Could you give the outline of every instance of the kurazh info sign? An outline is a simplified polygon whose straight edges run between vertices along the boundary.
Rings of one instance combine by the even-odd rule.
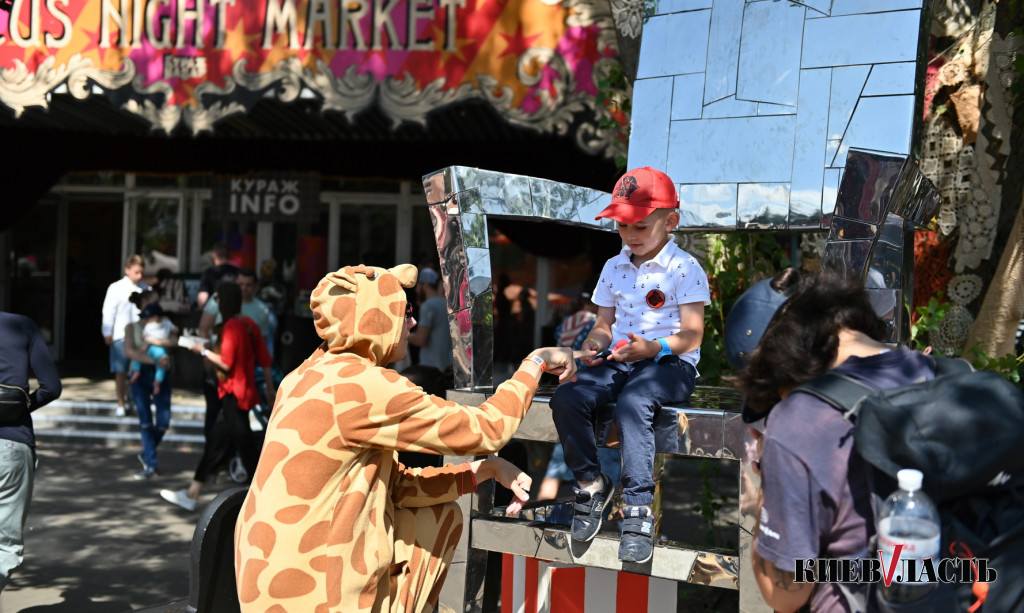
[[[181,123],[195,133],[211,129],[217,120],[246,110],[267,93],[287,102],[305,94],[322,100],[322,111],[338,111],[352,118],[376,102],[396,127],[404,122],[426,123],[429,111],[472,97],[489,102],[508,122],[542,132],[564,132],[575,125],[578,142],[588,150],[601,151],[614,137],[597,128],[595,101],[598,82],[616,62],[615,30],[610,13],[584,0],[15,0],[10,14],[0,13],[0,101],[20,115],[29,106],[46,106],[49,94],[67,92],[81,99],[103,91],[121,107],[148,120],[153,128],[170,132]],[[577,113],[589,108],[590,125],[580,129]]]

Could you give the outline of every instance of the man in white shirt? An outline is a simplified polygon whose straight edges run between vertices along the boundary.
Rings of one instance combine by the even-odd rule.
[[[127,259],[124,270],[125,276],[108,286],[102,308],[102,316],[101,333],[109,349],[110,371],[114,373],[118,407],[116,416],[125,416],[125,410],[128,366],[129,362],[124,353],[124,339],[125,329],[128,324],[138,321],[138,308],[128,299],[132,294],[146,288],[141,282],[144,272],[144,261],[141,255],[135,254]]]

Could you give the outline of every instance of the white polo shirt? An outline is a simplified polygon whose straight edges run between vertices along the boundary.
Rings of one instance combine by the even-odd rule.
[[[629,260],[633,252],[625,245],[619,255],[607,260],[591,301],[600,307],[615,307],[615,318],[612,328],[612,346],[624,339],[628,341],[628,332],[650,341],[680,332],[679,305],[694,303],[710,304],[710,296],[706,274],[695,258],[678,247],[671,239],[656,256],[638,268]],[[701,355],[699,348],[677,356],[696,367]]]

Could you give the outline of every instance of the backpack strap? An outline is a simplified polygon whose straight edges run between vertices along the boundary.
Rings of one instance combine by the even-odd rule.
[[[828,372],[810,381],[804,383],[794,388],[791,393],[805,393],[816,397],[843,413],[845,419],[851,419],[856,416],[858,402],[868,394],[876,390],[847,376],[832,372]]]
[[[961,358],[953,358],[941,356],[935,356],[929,355],[934,367],[936,376],[966,373],[975,371],[974,366],[966,360]]]

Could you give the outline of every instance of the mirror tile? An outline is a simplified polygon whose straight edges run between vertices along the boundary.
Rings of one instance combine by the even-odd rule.
[[[674,77],[671,99],[672,103],[671,110],[671,120],[700,119],[703,111],[702,96],[704,89],[704,74],[697,73],[689,75],[681,75]],[[664,140],[664,123],[654,124],[661,130],[660,135]],[[641,124],[648,123],[645,119]],[[666,155],[667,153],[667,138],[666,143]],[[636,108],[634,103],[634,114]]]
[[[745,3],[744,0],[716,0],[711,17],[708,47],[711,51],[707,59],[705,84],[703,94],[703,103],[708,104],[735,95],[737,90],[737,78],[740,44],[740,37],[736,33],[740,31]]]
[[[803,40],[802,63],[803,68],[860,65],[882,63],[915,61],[917,57],[917,44],[921,21],[921,10],[913,10],[837,16],[833,6],[832,16],[806,20]]]
[[[822,194],[822,228],[828,228],[835,210],[839,191],[839,187],[842,175],[842,170],[829,168],[824,170],[824,182]]]
[[[840,275],[855,278],[864,278],[874,241],[868,240],[856,241],[830,242],[826,244],[825,254],[822,259],[822,269],[828,274]]]
[[[754,101],[744,100],[739,100],[734,96],[730,96],[704,106],[703,111],[702,118],[706,120],[710,119],[757,116],[758,103]]]
[[[654,168],[664,168],[667,161],[668,141],[665,129],[673,112],[674,106],[672,77],[657,78],[638,80],[634,83],[634,94],[630,141],[630,158],[637,161],[636,166],[648,165]],[[639,144],[638,151],[634,154],[632,147]]]
[[[925,0],[832,0],[832,9],[831,13],[833,16],[854,14],[859,13],[870,13],[886,11],[892,11],[908,9],[919,9],[923,8]]]
[[[801,71],[799,104],[801,111],[797,119],[792,168],[790,212],[790,227],[794,229],[819,228],[823,193],[824,171],[821,165],[821,147],[826,140],[828,116],[828,105],[832,72],[827,69],[809,69]]]
[[[862,95],[867,96],[909,94],[914,94],[916,72],[916,62],[900,62],[888,64],[877,64],[872,67]]]
[[[467,247],[466,251],[468,264],[468,290],[470,299],[490,289],[491,285],[491,275],[490,252],[488,249],[471,248]]]
[[[473,338],[469,315],[470,312],[468,308],[462,311],[448,314],[450,332],[453,340],[453,363],[454,385],[455,389],[473,389]]]
[[[679,185],[678,190],[680,201],[680,229],[723,228],[735,229],[737,225],[737,184],[700,184],[698,185]]]
[[[657,0],[655,3],[654,14],[659,15],[685,11],[690,11],[700,9],[710,9],[715,0]]]
[[[757,2],[747,4],[743,13],[736,95],[737,99],[786,105],[796,105],[798,96],[800,60],[806,9],[797,3],[785,3]]]
[[[795,106],[758,102],[757,105],[757,115],[787,115],[796,114],[797,110],[797,106]]]
[[[847,157],[846,171],[840,188],[835,212],[837,216],[880,224],[883,220],[891,197],[903,167],[904,158],[863,151],[851,151]]]
[[[504,198],[506,205],[506,210],[509,215],[525,216],[532,216],[534,212],[529,178],[518,175],[505,175],[504,190]]]
[[[778,155],[778,151],[792,151],[797,116],[765,116],[696,121],[682,121],[672,122],[669,140],[669,157],[667,173],[676,180],[697,183],[780,182],[790,180],[791,157]]]
[[[789,183],[777,183],[775,184],[739,184],[738,191],[737,220],[739,229],[782,229],[788,227],[790,192]]]
[[[829,122],[827,139],[832,140],[841,140],[845,134],[870,71],[869,65],[834,68],[828,111]]]
[[[835,217],[832,222],[827,241],[873,240],[878,233],[879,226],[856,220]]]
[[[859,148],[905,155],[909,153],[912,124],[903,119],[914,112],[914,96],[909,95],[901,96],[865,97],[860,100],[845,134],[837,156],[842,159],[846,151],[854,143]]]
[[[487,249],[488,245],[488,232],[486,220],[486,216],[481,214],[461,214],[461,218],[464,244],[467,248],[474,247]],[[464,192],[459,195],[461,201],[463,196]]]
[[[706,65],[711,10],[699,10],[651,17],[644,24],[636,79],[641,79],[699,72],[705,71]],[[686,32],[686,36],[679,35]]]

